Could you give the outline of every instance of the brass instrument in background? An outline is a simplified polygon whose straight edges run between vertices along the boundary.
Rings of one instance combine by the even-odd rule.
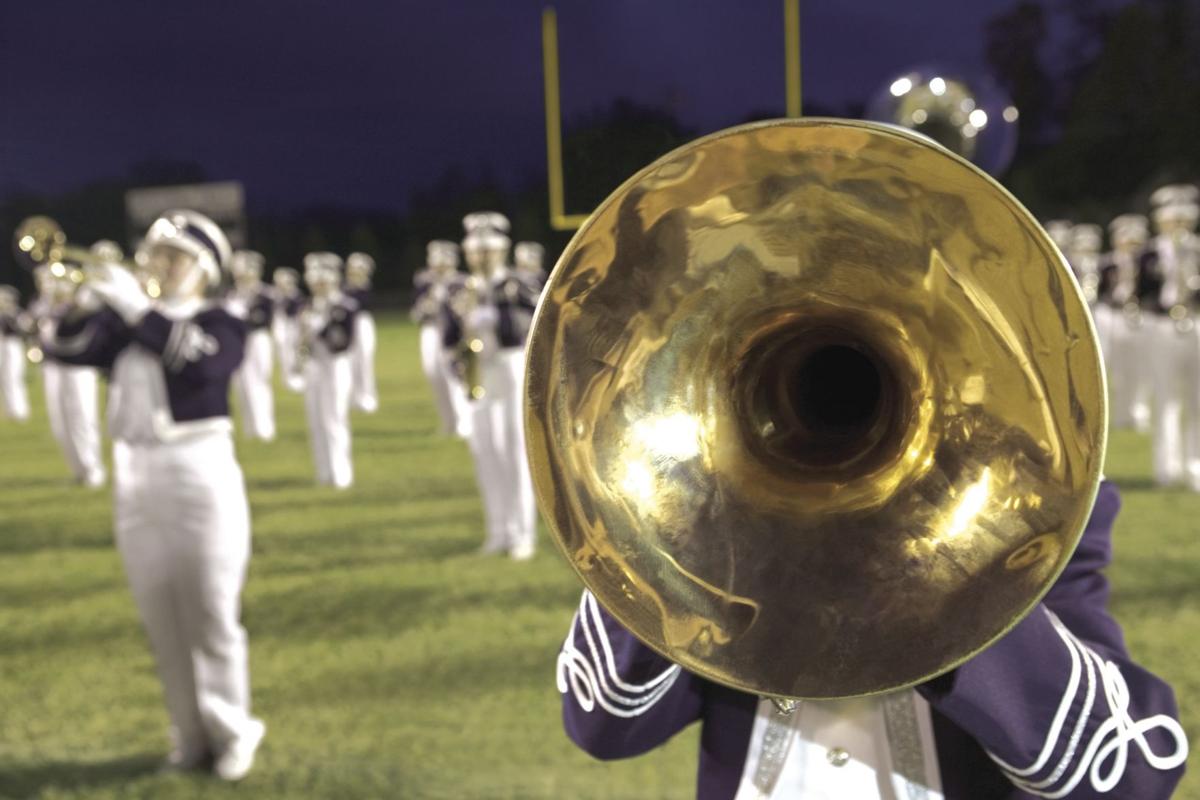
[[[957,666],[1012,628],[1054,583],[1078,542],[1097,492],[1107,430],[1104,372],[1088,310],[1063,258],[1033,217],[1002,187],[973,165],[907,131],[862,121],[798,119],[741,126],[698,140],[659,159],[619,187],[579,230],[557,263],[535,317],[528,353],[525,414],[529,457],[541,509],[563,554],[598,600],[627,628],[658,653],[717,683],[778,700],[868,695],[914,685]]]
[[[1019,112],[1006,92],[990,79],[980,76],[967,79],[952,69],[928,66],[911,69],[891,80],[875,94],[868,105],[867,115],[869,119],[900,126],[924,135],[993,175],[1001,174],[1010,163],[1015,153]]]
[[[28,269],[46,265],[54,277],[68,282],[77,287],[86,283],[90,276],[89,267],[103,265],[115,265],[126,269],[137,275],[141,270],[134,261],[126,260],[117,261],[97,255],[87,248],[71,244],[67,240],[65,233],[56,221],[46,216],[32,216],[22,221],[14,233],[14,251],[20,263]],[[150,297],[158,297],[160,292],[153,277],[141,281]]]
[[[454,357],[455,368],[464,384],[468,400],[481,400],[487,394],[482,381],[482,360],[485,356],[485,342],[483,334],[472,325],[471,320],[473,313],[479,306],[487,286],[486,280],[475,274],[467,277],[462,288],[451,294],[449,301],[452,312],[459,320],[462,327],[462,335]]]

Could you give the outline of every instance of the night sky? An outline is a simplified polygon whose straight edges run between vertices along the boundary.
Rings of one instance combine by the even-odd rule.
[[[403,211],[413,190],[430,185],[457,163],[470,175],[488,171],[509,187],[543,179],[544,159],[539,3],[532,0],[451,0],[421,3],[404,0],[343,0],[339,2],[236,0],[105,2],[7,0],[0,5],[0,198],[21,189],[53,194],[99,179],[123,176],[139,160],[197,161],[212,179],[241,179],[252,210],[280,212],[321,204]],[[689,125],[703,132],[741,121],[752,111],[783,110],[782,3],[778,0],[596,0],[558,5],[566,123],[623,95],[670,108]],[[890,76],[913,64],[935,62],[981,70],[984,22],[1014,5],[1015,0],[810,1],[802,4],[804,99],[835,111],[863,101]]]

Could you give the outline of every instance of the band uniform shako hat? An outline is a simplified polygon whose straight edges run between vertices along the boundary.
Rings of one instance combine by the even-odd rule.
[[[1074,226],[1071,221],[1063,219],[1055,219],[1044,222],[1044,227],[1051,239],[1060,249],[1064,249],[1069,245],[1071,237],[1071,232]]]
[[[481,245],[485,251],[495,252],[501,250],[506,250],[511,246],[511,242],[510,238],[500,231],[494,229],[485,231],[480,234]]]
[[[427,243],[427,253],[426,258],[428,263],[432,264],[442,262],[452,261],[457,265],[459,252],[459,246],[454,242],[447,240],[433,240]]]
[[[490,230],[505,233],[509,232],[511,227],[508,218],[498,212],[488,211],[481,211],[466,215],[463,220],[464,231],[468,234]]]
[[[1170,184],[1158,188],[1151,194],[1150,201],[1151,205],[1156,208],[1170,205],[1183,204],[1195,204],[1200,201],[1200,189],[1191,184]]]
[[[260,252],[249,250],[238,250],[233,252],[230,261],[230,273],[236,277],[251,274],[261,277],[265,264],[265,258]]]
[[[111,263],[121,262],[124,258],[124,251],[117,243],[111,240],[104,239],[94,242],[88,250],[94,254]]]
[[[350,253],[346,260],[345,267],[347,272],[358,270],[364,272],[368,276],[372,275],[376,268],[376,263],[372,256],[366,253],[358,252]]]
[[[1136,240],[1145,241],[1149,235],[1149,220],[1142,214],[1122,214],[1111,220],[1108,226],[1110,237],[1114,242],[1118,240]]]
[[[525,264],[537,266],[541,265],[544,259],[545,249],[540,243],[534,242],[520,242],[516,244],[514,251],[514,258],[518,265]]]
[[[1168,222],[1183,222],[1193,226],[1200,218],[1200,205],[1194,202],[1180,200],[1158,206],[1153,212],[1153,218],[1156,224],[1162,224]]]
[[[150,226],[141,246],[147,248],[160,244],[171,246],[193,255],[204,272],[209,286],[219,284],[223,270],[228,268],[232,250],[227,237],[219,225],[205,215],[189,210],[172,210],[164,213]]]
[[[1091,224],[1079,224],[1072,227],[1070,235],[1069,246],[1072,251],[1099,252],[1103,246],[1103,230],[1099,225]]]

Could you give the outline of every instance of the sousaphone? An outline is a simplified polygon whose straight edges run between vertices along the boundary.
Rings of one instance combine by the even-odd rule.
[[[550,278],[535,318],[528,351],[526,423],[529,456],[541,509],[562,552],[603,606],[649,647],[694,672],[726,686],[774,698],[831,698],[872,694],[917,684],[957,666],[1003,635],[1036,605],[1069,560],[1092,508],[1104,455],[1107,419],[1103,368],[1086,304],[1058,251],[1029,212],[987,174],[922,136],[874,123],[806,118],[746,125],[705,137],[668,154],[629,179],[594,212],[568,245]]]

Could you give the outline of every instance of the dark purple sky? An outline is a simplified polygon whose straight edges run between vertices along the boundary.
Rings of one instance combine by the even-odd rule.
[[[252,208],[276,211],[323,203],[403,209],[413,189],[429,185],[456,162],[471,172],[487,166],[509,186],[544,173],[539,1],[529,0],[320,0],[161,0],[86,2],[78,0],[3,0],[0,4],[0,198],[18,187],[53,193],[99,178],[124,175],[131,164],[151,158],[199,162],[213,179],[241,179]],[[776,0],[594,0],[559,4],[563,92],[567,119],[624,95],[672,107],[687,122],[702,131],[742,120],[750,111],[783,107],[782,2]],[[802,6],[804,92],[808,100],[837,108],[860,101],[900,69],[927,61],[982,69],[983,24],[1017,0],[826,0]]]

